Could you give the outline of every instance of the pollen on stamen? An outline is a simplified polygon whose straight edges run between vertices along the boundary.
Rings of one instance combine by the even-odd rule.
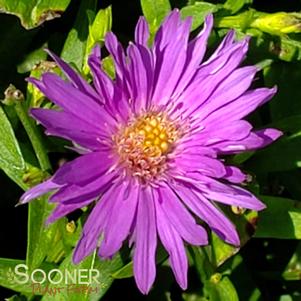
[[[113,136],[113,142],[120,160],[120,164],[125,169],[127,174],[137,177],[143,182],[146,183],[157,178],[167,170],[167,157],[169,153],[173,151],[176,141],[184,134],[177,122],[170,120],[166,114],[153,112],[151,113],[147,113],[138,117],[131,119],[127,125],[120,128],[117,134]]]

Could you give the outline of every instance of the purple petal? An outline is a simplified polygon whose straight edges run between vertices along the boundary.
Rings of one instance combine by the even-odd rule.
[[[243,151],[255,150],[264,147],[268,145],[277,139],[284,134],[280,131],[272,128],[267,128],[259,131],[251,132],[249,136],[244,139],[237,141],[227,141],[214,144],[211,146],[221,154],[230,154],[239,153]]]
[[[158,197],[160,210],[162,210],[168,218],[170,222],[174,228],[184,240],[193,245],[206,245],[208,242],[207,238],[207,234],[203,227],[197,224],[192,216],[185,208],[181,203],[179,199],[173,191],[168,187],[159,187],[158,190]]]
[[[86,148],[91,149],[99,149],[102,139],[110,138],[109,133],[105,133],[103,129],[101,130],[98,126],[92,127],[92,125],[87,123],[81,119],[69,113],[62,111],[58,111],[47,109],[31,109],[30,114],[36,119],[44,126],[46,127],[48,134],[68,139]]]
[[[84,185],[89,183],[106,172],[113,166],[114,162],[114,158],[109,154],[105,152],[92,152],[87,154],[86,154],[79,157],[70,162],[63,164],[55,174],[53,177],[53,182],[60,185],[69,184],[75,184]]]
[[[122,46],[118,41],[115,35],[111,32],[108,32],[105,38],[105,46],[112,56],[114,60],[116,73],[116,79],[118,86],[119,84],[124,91],[124,92],[128,94],[129,89],[128,84],[128,73],[125,54]]]
[[[150,34],[149,29],[148,23],[147,22],[143,16],[141,16],[138,21],[135,30],[135,43],[142,45],[146,47],[147,47],[148,42]]]
[[[198,176],[198,179],[202,181],[206,185],[199,188],[203,191],[204,196],[209,199],[229,205],[237,206],[249,209],[257,210],[258,211],[264,209],[266,206],[260,201],[250,192],[240,187],[228,184],[224,184],[213,179],[208,177],[202,176]]]
[[[174,92],[172,97],[175,98],[182,92],[183,88],[187,86],[188,83],[191,79],[194,74],[195,74],[196,70],[203,58],[207,47],[207,41],[213,26],[213,15],[209,14],[205,19],[204,26],[203,30],[198,34],[196,38],[189,42],[187,50],[187,54],[185,66],[183,69],[183,73],[177,86]]]
[[[114,124],[114,119],[99,105],[92,99],[87,95],[83,93],[79,90],[73,87],[70,83],[66,82],[56,75],[52,73],[44,73],[42,77],[42,81],[37,81],[36,79],[30,78],[29,81],[37,86],[45,95],[48,98],[67,112],[69,112],[81,119],[84,114],[86,120],[91,124],[102,124],[104,127],[109,124],[110,125]]]
[[[202,120],[216,110],[221,107],[240,96],[249,88],[257,71],[258,71],[257,67],[253,66],[246,67],[240,68],[234,71],[225,79],[224,79],[213,93],[208,99],[206,103],[199,107],[199,111],[195,113],[197,115],[198,119]]]
[[[247,177],[240,169],[234,166],[226,166],[226,174],[223,178],[233,183],[241,183],[245,181],[246,181]]]
[[[154,82],[156,83],[154,90],[152,99],[155,104],[166,104],[170,99],[173,92],[174,91],[182,73],[186,60],[186,53],[191,24],[192,20],[188,17],[181,25],[174,28],[172,32],[170,27],[168,34],[163,35],[163,30],[162,32],[162,36],[160,36],[160,29],[158,32],[155,39],[155,47],[154,51],[156,57],[155,74]],[[179,22],[179,14],[174,14],[175,19],[170,23],[172,27]],[[165,27],[163,23],[162,28]]]
[[[68,78],[74,85],[77,88],[84,93],[89,95],[91,97],[97,101],[100,101],[99,97],[95,91],[92,88],[79,74],[79,73],[74,70],[63,60],[48,49],[44,49],[53,59],[57,64],[63,71]]]
[[[22,195],[20,199],[20,203],[24,204],[46,193],[57,189],[61,187],[62,186],[58,184],[53,182],[51,177],[50,179],[33,187],[28,190]]]
[[[90,204],[94,199],[89,199],[91,200],[87,200],[74,204],[69,204],[59,203],[57,206],[46,220],[46,225],[47,225],[54,222],[60,218],[76,210],[77,209],[82,208]]]
[[[216,232],[221,238],[227,242],[237,246],[240,244],[239,237],[235,228],[235,227],[220,210],[219,210],[207,199],[199,193],[192,189],[181,185],[173,185],[174,189],[181,199],[189,208],[193,212],[200,218],[208,224],[212,230]]]
[[[97,55],[90,55],[88,59],[88,63],[93,75],[93,84],[103,100],[105,101],[106,105],[110,104],[112,100],[114,91],[114,87],[113,82],[106,73],[102,70],[101,66],[101,62]]]
[[[226,118],[225,121],[220,121],[218,125],[214,124],[207,125],[200,133],[191,136],[191,139],[198,141],[199,143],[207,146],[212,144],[226,140],[240,140],[245,138],[251,133],[252,127],[249,122],[243,120],[239,120],[230,122]]]
[[[190,172],[200,172],[200,173],[219,178],[224,176],[226,173],[225,167],[221,161],[217,159],[211,158],[204,156],[196,154],[189,153],[187,154],[180,154],[175,158],[173,163],[171,165],[185,173]]]
[[[153,77],[154,70],[152,57],[149,49],[141,45],[137,46],[131,43],[128,48],[129,66],[130,74],[131,90],[130,94],[134,105],[135,111],[138,115],[141,111],[145,111],[148,102],[152,91]]]
[[[77,245],[73,254],[73,263],[77,264],[94,251],[97,247],[99,238],[106,224],[114,206],[115,195],[119,193],[118,185],[116,186],[112,186],[103,196],[97,203],[90,214],[83,228],[82,235]]]
[[[201,107],[216,88],[219,84],[233,72],[241,62],[243,58],[244,58],[248,48],[247,39],[242,41],[234,44],[225,51],[215,58],[209,62],[208,61],[202,64],[194,77],[189,85],[184,90],[177,100],[177,103],[183,105],[183,110],[181,114],[185,113],[185,116],[189,116],[192,112]],[[202,86],[202,89],[198,88]]]
[[[114,255],[121,247],[123,242],[127,237],[130,233],[130,229],[134,218],[136,213],[137,204],[139,196],[139,187],[136,183],[135,187],[132,182],[128,183],[124,182],[120,184],[119,193],[114,200],[115,204],[109,217],[104,230],[104,238],[101,244],[99,251],[99,255],[102,257],[108,258]]]
[[[169,260],[174,274],[178,283],[184,291],[187,287],[187,282],[188,262],[184,246],[183,241],[180,236],[174,228],[170,223],[168,218],[165,213],[161,209],[158,201],[156,201],[156,216],[158,233],[161,241],[164,247],[170,255]]]
[[[144,294],[148,293],[155,279],[156,272],[155,255],[156,248],[157,244],[156,225],[155,214],[154,199],[150,187],[145,187],[141,192],[138,204],[138,208],[136,225],[135,232],[135,240],[134,259],[133,257],[134,265],[134,276],[138,287],[140,291]]]
[[[117,177],[116,173],[106,174],[101,176],[94,180],[82,186],[74,184],[68,185],[63,187],[50,197],[50,202],[62,202],[71,204],[72,203],[77,203],[89,199],[97,198],[109,188],[114,182]]]

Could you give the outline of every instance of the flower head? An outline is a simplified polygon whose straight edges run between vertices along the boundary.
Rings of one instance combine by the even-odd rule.
[[[153,45],[148,47],[149,31],[145,18],[140,18],[135,31],[135,42],[130,44],[125,52],[112,32],[106,36],[105,45],[115,61],[116,77],[113,81],[101,68],[100,48],[95,48],[89,59],[89,65],[93,75],[93,86],[89,84],[69,66],[54,54],[49,53],[65,73],[69,80],[65,81],[55,74],[45,73],[40,80],[29,78],[60,110],[32,109],[30,114],[46,127],[48,134],[63,137],[72,141],[80,154],[78,158],[63,165],[50,179],[26,192],[20,200],[25,203],[49,191],[54,192],[49,200],[58,204],[47,222],[52,222],[76,209],[91,204],[95,204],[83,228],[83,233],[72,258],[76,264],[97,248],[100,257],[111,258],[128,238],[133,245],[134,275],[139,289],[144,293],[148,292],[155,278],[155,255],[158,238],[169,254],[169,260],[177,281],[182,288],[186,289],[188,264],[185,252],[184,242],[194,245],[204,245],[208,243],[206,230],[196,222],[195,217],[200,218],[225,241],[234,245],[239,245],[239,238],[234,226],[219,209],[218,203],[259,210],[265,207],[254,195],[239,186],[247,177],[237,167],[226,165],[221,156],[262,148],[282,135],[277,129],[266,129],[253,131],[250,123],[241,119],[274,96],[276,89],[261,88],[248,90],[258,69],[252,66],[240,67],[248,48],[248,38],[236,43],[233,30],[229,32],[215,52],[207,60],[203,60],[207,42],[213,23],[211,14],[206,18],[204,28],[197,37],[189,41],[191,18],[181,21],[179,12],[175,9],[165,20],[155,36]]]

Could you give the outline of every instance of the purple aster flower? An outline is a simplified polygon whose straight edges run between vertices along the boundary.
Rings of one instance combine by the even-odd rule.
[[[45,73],[40,80],[28,79],[61,109],[57,110],[43,109],[31,109],[32,116],[45,126],[48,134],[62,137],[72,141],[80,155],[77,159],[65,164],[49,179],[26,192],[20,202],[25,203],[48,192],[54,192],[49,200],[58,204],[48,220],[48,224],[77,209],[96,202],[83,228],[83,233],[74,252],[73,261],[77,264],[97,248],[100,258],[111,258],[128,238],[133,246],[134,276],[141,293],[147,293],[154,282],[156,272],[155,255],[158,238],[167,251],[176,280],[184,290],[187,286],[187,273],[188,265],[184,244],[204,245],[208,243],[206,230],[194,220],[196,216],[203,221],[226,242],[238,246],[240,242],[235,226],[227,219],[219,208],[218,203],[259,210],[265,207],[254,195],[238,185],[246,180],[246,175],[234,166],[226,165],[221,156],[253,150],[264,147],[279,137],[282,133],[272,128],[253,130],[250,123],[242,119],[273,96],[277,90],[267,88],[249,89],[258,68],[253,66],[240,66],[247,52],[249,38],[236,42],[233,31],[229,32],[214,53],[207,60],[203,60],[209,35],[213,25],[213,15],[207,16],[203,30],[190,42],[191,17],[181,21],[179,11],[175,9],[165,20],[155,36],[153,45],[148,47],[149,31],[147,23],[143,17],[139,19],[135,32],[135,42],[130,44],[125,52],[113,33],[106,34],[105,45],[115,62],[116,76],[113,81],[101,68],[100,49],[96,47],[89,58],[89,64],[93,77],[93,87],[56,55],[49,53],[69,78],[66,82],[54,73]]]

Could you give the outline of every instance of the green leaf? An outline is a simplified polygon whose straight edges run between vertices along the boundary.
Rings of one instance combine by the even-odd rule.
[[[285,239],[301,239],[301,204],[300,202],[289,199],[271,196],[260,196],[260,199],[264,201],[267,206],[267,208],[259,213],[259,221],[257,229],[254,237],[272,238]]]
[[[220,301],[239,301],[239,299],[236,290],[234,286],[230,280],[229,277],[220,275],[221,274],[214,274],[211,278],[210,280],[205,283],[205,287],[204,289],[207,294],[209,298],[209,300]]]
[[[40,266],[43,261],[49,252],[54,241],[57,230],[57,223],[54,223],[46,227],[45,222],[46,219],[49,215],[53,208],[53,205],[49,204],[47,200],[47,196],[45,196],[35,200],[29,204],[28,213],[28,232],[27,249],[26,262],[30,270],[32,270]]]
[[[60,16],[65,10],[69,4],[71,0],[51,0],[53,1],[45,0],[0,0],[0,10],[6,13],[13,14],[19,17],[23,26],[27,29],[33,28],[38,26],[44,22]]]
[[[224,7],[225,9],[230,11],[231,14],[234,14],[238,12],[245,4],[250,3],[253,1],[251,0],[227,0],[224,5]]]
[[[25,260],[11,259],[4,258],[0,258],[0,286],[2,286],[15,291],[25,293],[32,293],[32,289],[30,277],[28,280],[25,284],[26,278],[19,273],[27,273],[28,277],[30,275],[26,269],[26,264]],[[46,272],[49,271],[53,266],[48,264],[44,264],[40,267]],[[38,277],[42,277],[40,273],[36,273],[35,280],[39,281],[43,279]],[[42,287],[46,286],[48,281],[47,280],[41,285]],[[19,265],[23,265],[21,268],[16,267]]]
[[[258,173],[262,172],[263,173],[279,171],[286,171],[290,170],[295,169],[301,166],[301,141],[300,137],[301,135],[301,131],[299,134],[284,137],[277,141],[267,148],[259,151],[254,154],[250,160],[245,163],[246,169]]]
[[[140,0],[141,5],[143,13],[150,26],[150,30],[152,35],[154,34],[160,25],[166,15],[170,12],[171,8],[169,0]]]
[[[47,56],[47,54],[44,50],[44,49],[47,45],[46,44],[42,46],[42,47],[35,50],[28,54],[25,58],[22,63],[17,66],[17,70],[19,73],[23,73],[30,72],[36,65],[45,60],[46,60]]]
[[[1,136],[0,143],[0,168],[4,170],[13,180],[16,178],[16,181],[20,181],[20,176],[25,169],[25,163],[20,149],[16,138],[10,123],[4,111],[0,105],[0,138]]]
[[[237,230],[239,234],[241,245],[242,246],[251,238],[254,233],[255,229],[255,225],[257,220],[258,212],[249,210],[244,213],[239,215],[229,214],[229,216],[235,225]],[[225,242],[221,239],[214,233],[212,233],[212,241],[211,243],[212,247],[211,256],[215,266],[218,267],[224,263],[228,259],[237,253],[240,249],[229,244]]]
[[[299,242],[295,252],[294,253],[286,267],[282,275],[285,280],[292,281],[301,280],[301,243]]]
[[[61,57],[69,63],[74,64],[78,70],[82,70],[86,48],[86,43],[88,35],[88,30],[90,22],[90,16],[94,13],[96,9],[96,5],[97,1],[95,0],[86,0],[81,2],[80,7],[73,27],[69,33],[64,45],[61,55]]]
[[[80,264],[76,265],[72,264],[72,254],[70,253],[68,257],[61,263],[59,270],[64,273],[67,270],[71,275],[76,272],[78,276],[80,270],[88,276],[90,272],[93,277],[89,278],[76,279],[75,283],[68,283],[52,284],[49,286],[49,290],[58,286],[63,287],[63,290],[55,296],[55,301],[97,301],[102,297],[111,285],[113,281],[111,274],[122,266],[122,259],[118,253],[112,260],[100,260],[95,251],[92,255],[83,260]],[[54,301],[53,297],[48,294],[42,298],[42,301]],[[53,280],[55,282],[60,279],[60,274],[56,274]],[[91,290],[88,289],[84,291],[85,286]],[[94,272],[92,269],[98,270]],[[78,290],[82,289],[82,291]]]
[[[271,109],[271,117],[274,122],[281,119],[294,115],[301,114],[301,101],[296,101],[301,98],[300,80],[301,76],[301,62],[296,62],[292,64],[285,62],[279,62],[281,61],[273,63],[269,68],[264,69],[264,75],[265,85],[270,86],[277,85],[278,89],[277,93],[269,104]]]
[[[181,15],[183,19],[189,16],[193,16],[193,21],[191,30],[194,30],[204,23],[205,17],[210,13],[216,12],[217,10],[217,6],[213,4],[204,2],[198,2],[193,5],[186,6],[181,9]]]
[[[97,14],[93,22],[89,27],[89,33],[87,41],[85,54],[84,73],[87,74],[89,70],[89,68],[87,64],[88,57],[90,54],[93,47],[98,43],[103,44],[105,36],[111,29],[112,25],[112,10],[110,5],[108,8],[100,10]]]

